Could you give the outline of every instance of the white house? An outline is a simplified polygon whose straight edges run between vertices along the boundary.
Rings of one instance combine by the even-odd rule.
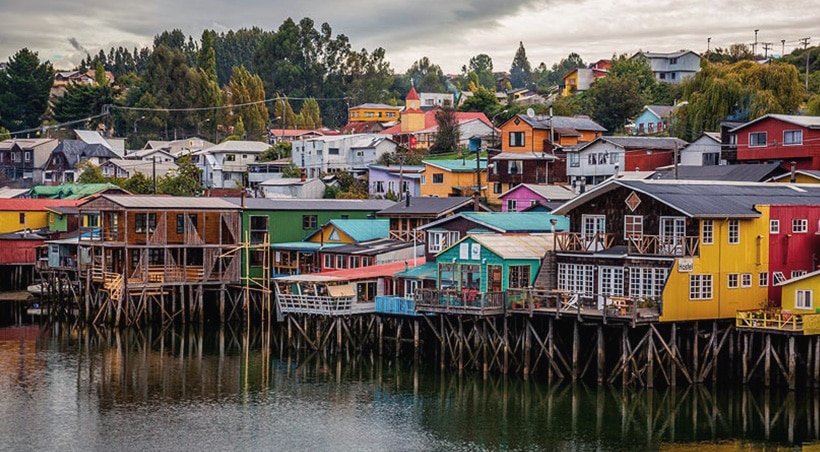
[[[156,160],[158,162],[173,163],[177,158],[165,149],[151,149],[149,148],[131,152],[125,156],[125,159],[130,160],[148,161],[149,162]]]
[[[625,171],[653,171],[660,167],[667,166],[673,163],[675,149],[681,149],[688,143],[677,138],[605,136],[574,149],[567,149],[567,177],[575,185],[582,181],[586,186],[598,184],[610,177]]]
[[[104,176],[109,177],[123,178],[128,179],[137,173],[141,173],[151,179],[154,175],[161,177],[165,176],[169,173],[175,172],[178,168],[176,164],[172,162],[148,161],[140,160],[118,159],[110,159],[101,164],[100,168]]]
[[[431,108],[438,107],[444,108],[445,107],[454,108],[454,97],[453,93],[419,93],[420,103],[421,108],[426,110]]]
[[[701,56],[690,50],[683,50],[674,52],[638,52],[632,58],[643,58],[648,61],[655,76],[658,81],[676,84],[680,83],[684,79],[692,76],[700,70]]]
[[[259,183],[257,187],[258,192],[265,198],[279,199],[284,198],[311,199],[321,199],[324,194],[326,186],[321,179],[279,178],[275,178]]]
[[[383,154],[396,151],[397,143],[388,136],[380,134],[353,134],[347,135],[327,136],[294,141],[292,151],[292,161],[297,167],[304,168],[308,178],[315,178],[324,173],[344,171],[367,171],[368,165],[374,164]]]
[[[698,138],[680,151],[680,166],[707,166],[720,164],[721,140],[720,133],[710,132],[705,132]]]
[[[202,171],[202,184],[209,188],[233,188],[247,185],[247,178],[248,164],[256,162],[259,158],[260,154],[270,147],[268,143],[252,141],[228,141],[191,154],[192,162]]]

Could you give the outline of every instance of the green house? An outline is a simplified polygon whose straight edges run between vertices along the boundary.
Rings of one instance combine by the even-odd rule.
[[[503,292],[510,288],[520,288],[532,286],[540,268],[542,260],[549,250],[553,249],[553,234],[534,234],[506,235],[489,233],[469,234],[436,256],[438,275],[437,286],[439,290],[486,292]]]
[[[233,198],[228,200],[242,207],[242,241],[252,245],[266,242],[271,244],[302,241],[315,232],[324,224],[336,219],[363,219],[374,218],[376,212],[391,206],[395,203],[388,200],[311,199],[281,199],[251,198],[245,199]],[[249,275],[254,278],[262,276],[264,253],[258,250],[247,252]],[[270,254],[269,252],[267,267],[271,268]],[[243,265],[243,276],[247,266]]]

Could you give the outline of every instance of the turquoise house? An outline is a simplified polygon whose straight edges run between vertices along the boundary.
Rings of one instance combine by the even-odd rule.
[[[637,135],[651,135],[665,132],[668,127],[669,121],[673,112],[673,106],[647,105],[635,120],[634,125],[633,133]]]

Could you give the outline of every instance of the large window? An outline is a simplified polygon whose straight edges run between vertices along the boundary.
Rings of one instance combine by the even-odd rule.
[[[802,130],[793,130],[789,131],[783,131],[783,145],[800,145],[803,143]]]
[[[713,220],[702,220],[701,224],[702,226],[702,243],[705,245],[710,245],[714,243],[714,225]]]
[[[156,220],[157,218],[155,213],[136,213],[135,216],[135,232],[139,233],[148,232],[153,232],[156,227]]]
[[[689,295],[690,300],[708,300],[712,299],[712,275],[708,274],[690,274]]]
[[[521,132],[510,132],[509,137],[510,147],[523,147],[525,144],[525,134],[522,130]]]
[[[374,193],[384,193],[384,182],[379,180],[380,181],[374,181]]]
[[[323,267],[327,269],[334,268],[334,255],[330,254],[324,254],[323,257]]]
[[[558,268],[558,289],[580,294],[585,295],[592,295],[594,290],[593,281],[593,271],[594,267],[591,265],[573,264],[559,263]]]
[[[508,168],[507,170],[508,174],[512,175],[523,174],[523,160],[508,160]]]
[[[630,238],[640,238],[643,234],[643,216],[635,215],[626,215],[624,218],[624,238],[628,240]]]
[[[579,167],[580,165],[580,154],[576,152],[569,152],[568,156],[570,167]]]
[[[250,224],[250,243],[261,243],[265,241],[265,237],[268,232],[268,216],[249,216]]]
[[[454,243],[459,240],[460,235],[458,231],[430,231],[428,234],[428,251],[431,253],[437,253],[445,249]]]
[[[599,267],[599,293],[603,295],[612,296],[623,296],[624,290],[624,271],[623,267]]]
[[[318,225],[317,220],[318,222],[317,216],[315,215],[303,215],[303,224],[302,228],[306,230],[309,230],[316,229]]]
[[[530,284],[530,265],[513,265],[509,267],[508,284],[508,288],[519,288],[528,287]]]
[[[807,290],[799,289],[795,291],[795,307],[801,309],[812,309],[812,290]]]
[[[666,268],[650,267],[629,267],[629,280],[630,282],[629,293],[631,297],[639,298],[660,297],[663,291],[668,270]]]
[[[749,147],[762,147],[766,146],[767,142],[767,132],[754,132],[749,134]]]

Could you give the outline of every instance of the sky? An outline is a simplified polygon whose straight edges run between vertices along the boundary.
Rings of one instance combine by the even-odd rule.
[[[274,31],[288,16],[298,22],[303,16],[313,19],[317,27],[327,21],[334,33],[348,36],[353,49],[385,47],[387,59],[395,71],[401,73],[425,55],[447,73],[458,73],[472,56],[484,53],[491,57],[496,71],[508,70],[521,41],[533,68],[543,61],[549,67],[574,51],[589,63],[621,53],[633,54],[639,50],[660,52],[690,49],[700,53],[716,47],[728,48],[732,43],[754,44],[756,30],[761,55],[764,42],[772,43],[770,54],[780,55],[784,39],[786,54],[800,45],[799,39],[811,37],[810,45],[820,44],[820,7],[817,0],[795,0],[782,4],[765,0],[531,0],[414,0],[410,1],[356,0],[141,0],[134,2],[39,0],[0,0],[0,61],[5,61],[24,46],[39,53],[41,59],[51,61],[56,69],[72,69],[87,55],[122,45],[130,49],[151,45],[154,35],[177,28],[198,40],[204,28],[220,32],[255,26]]]

